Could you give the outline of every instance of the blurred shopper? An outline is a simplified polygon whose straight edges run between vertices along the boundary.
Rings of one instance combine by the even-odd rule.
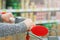
[[[26,32],[26,31],[31,29],[33,26],[34,25],[35,25],[31,19],[23,19],[25,20],[16,24],[11,24],[9,23],[13,21],[10,21],[10,18],[14,18],[15,17],[11,14],[13,13],[7,13],[5,14],[0,14],[0,21],[5,21],[6,22],[8,23],[3,23],[1,22],[0,25],[0,36],[4,36],[11,35],[17,33],[22,33]],[[16,21],[16,20],[15,19],[15,21]]]

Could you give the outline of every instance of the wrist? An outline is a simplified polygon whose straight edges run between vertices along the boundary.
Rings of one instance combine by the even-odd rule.
[[[30,30],[34,24],[32,20],[30,19],[25,19],[27,20],[23,21],[26,25],[28,30]]]
[[[29,26],[26,22],[25,20],[24,22],[27,28],[27,30],[29,30]]]

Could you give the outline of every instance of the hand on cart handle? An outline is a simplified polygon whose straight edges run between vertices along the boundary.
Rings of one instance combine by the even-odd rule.
[[[31,30],[35,25],[35,24],[31,19],[27,19],[23,21],[26,25],[27,26],[27,30]]]

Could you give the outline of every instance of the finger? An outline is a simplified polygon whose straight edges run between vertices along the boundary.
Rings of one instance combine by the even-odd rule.
[[[9,13],[8,15],[9,19],[9,23],[14,23],[14,20],[10,20],[10,18],[14,18],[15,17],[11,14],[13,13]]]
[[[14,17],[12,13],[9,13],[10,17]]]
[[[8,17],[6,15],[2,15],[2,19],[7,22],[9,21]]]
[[[7,13],[10,17],[14,17],[12,13]]]
[[[11,16],[9,14],[5,14],[5,16],[8,21],[9,23],[10,21]]]

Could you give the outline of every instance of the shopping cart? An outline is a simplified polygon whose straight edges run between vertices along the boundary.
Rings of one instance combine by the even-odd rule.
[[[38,24],[39,22],[40,21],[36,22],[38,26],[39,25],[42,25],[46,27],[47,29],[48,27],[49,32],[48,33],[45,37],[39,36],[41,37],[37,36],[33,36],[32,34],[30,34],[32,39],[31,40],[60,40],[59,37],[59,33],[58,35],[59,31],[58,26],[60,21],[56,19],[51,20],[53,19],[48,19],[45,21],[44,22],[44,18],[40,23],[41,24]],[[53,28],[54,26],[55,24],[55,28]],[[47,15],[46,15],[47,17],[49,16]],[[40,13],[43,14],[45,13]],[[51,18],[51,15],[50,16]],[[40,17],[41,17],[41,16],[40,15]],[[52,32],[54,33],[51,33]],[[35,38],[34,39],[34,37],[35,37]],[[36,38],[37,38],[38,39],[36,39]]]
[[[37,18],[33,18],[32,20],[36,23],[36,25],[42,25],[42,26],[45,26],[46,28],[48,28],[49,31],[48,34],[46,36],[38,36],[33,34],[32,32],[23,33],[21,34],[21,33],[15,33],[14,35],[8,35],[8,36],[1,37],[0,40],[26,40],[26,35],[28,34],[30,38],[29,38],[29,40],[59,40],[59,35],[58,35],[59,30],[58,30],[58,26],[60,21],[55,19],[50,19],[48,18],[46,19],[46,16],[48,16],[49,15],[51,17],[51,15],[49,14],[48,15],[45,15],[45,18],[44,17],[43,18],[40,16],[41,18],[40,20],[37,21],[37,20],[33,20]],[[32,17],[36,14],[35,12],[32,12],[35,13]],[[40,15],[45,13],[40,13]],[[31,14],[28,14],[28,15],[31,15]],[[54,28],[54,27],[56,27]],[[5,33],[3,32],[3,33]],[[43,19],[44,18],[44,19]],[[20,19],[19,19],[20,20]],[[17,21],[18,22],[18,21]]]
[[[26,35],[29,34],[30,37],[29,40],[59,40],[60,37],[59,36],[60,33],[59,33],[59,29],[58,28],[60,27],[58,25],[59,25],[60,20],[57,20],[57,19],[46,19],[46,20],[43,20],[42,19],[34,23],[36,23],[36,25],[42,25],[42,26],[45,26],[46,28],[48,28],[49,31],[47,35],[44,36],[36,36],[36,35],[34,35],[32,32],[28,32],[24,36],[22,36],[23,34],[21,34],[21,35],[23,39],[20,39],[20,40],[26,40]],[[45,15],[48,16],[48,15]],[[44,14],[44,13],[43,13]],[[50,15],[50,14],[49,15]],[[50,17],[51,17],[51,16]],[[32,19],[33,20],[33,19]],[[23,38],[24,37],[24,38]]]

